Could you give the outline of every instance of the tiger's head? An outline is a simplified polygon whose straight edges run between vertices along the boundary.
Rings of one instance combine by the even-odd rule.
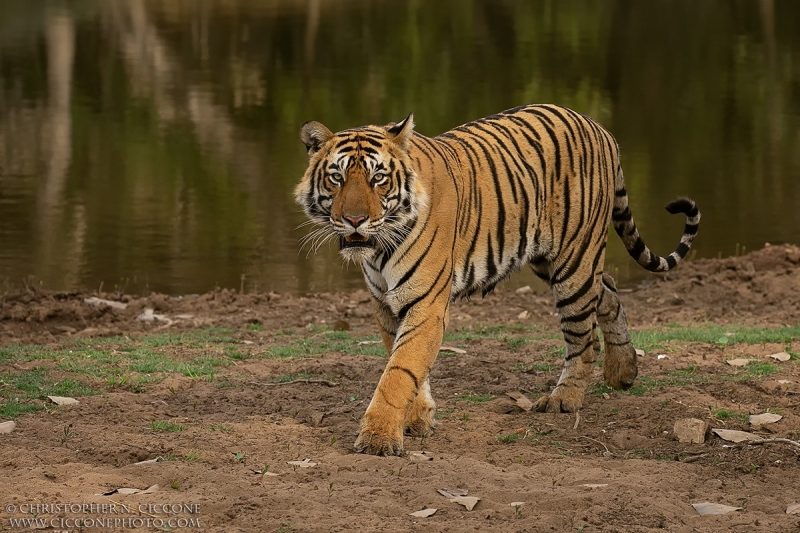
[[[366,126],[333,133],[321,123],[314,121],[304,123],[299,134],[309,154],[309,165],[301,181],[295,189],[295,201],[303,207],[311,223],[321,226],[305,238],[314,250],[333,237],[339,237],[341,255],[347,260],[359,262],[379,250],[392,250],[410,233],[410,225],[426,202],[426,195],[418,181],[408,153],[413,133],[413,115],[409,115],[404,121],[383,126]]]

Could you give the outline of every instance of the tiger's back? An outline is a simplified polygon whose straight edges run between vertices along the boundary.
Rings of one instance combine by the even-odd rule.
[[[552,288],[566,344],[565,367],[554,392],[539,399],[536,409],[556,412],[580,409],[599,345],[595,327],[602,329],[605,345],[604,378],[614,388],[630,387],[636,375],[636,359],[612,277],[603,272],[608,224],[612,224],[633,258],[650,271],[669,271],[687,252],[696,232],[700,214],[692,201],[683,198],[669,205],[668,211],[685,213],[688,219],[678,248],[666,258],[652,253],[643,243],[631,216],[616,143],[609,132],[585,115],[554,105],[523,106],[465,124],[431,139],[413,132],[413,118],[384,127],[370,126],[333,134],[319,123],[306,123],[301,134],[310,154],[309,168],[295,195],[310,217],[340,236],[344,257],[361,263],[367,285],[374,298],[378,324],[391,357],[362,422],[356,450],[379,454],[400,453],[403,429],[417,435],[433,429],[435,408],[427,379],[447,324],[451,301],[477,292],[486,293],[516,270],[527,265]]]

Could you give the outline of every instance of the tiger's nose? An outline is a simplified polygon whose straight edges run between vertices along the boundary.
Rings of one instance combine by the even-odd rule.
[[[357,215],[344,215],[343,217],[346,221],[350,223],[353,228],[356,228],[367,220],[367,216]]]

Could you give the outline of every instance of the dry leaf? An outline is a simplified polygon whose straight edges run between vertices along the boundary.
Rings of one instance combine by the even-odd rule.
[[[246,340],[241,340],[242,344],[249,345],[254,345],[255,343],[254,341]]]
[[[154,484],[141,492],[143,494],[151,494],[157,492],[160,488],[158,484]]]
[[[785,352],[774,353],[768,356],[781,362],[785,362],[790,360],[791,359],[791,355],[789,353]]]
[[[118,488],[116,490],[104,495],[108,495],[116,493],[124,495],[130,495],[140,493],[141,491],[140,489],[128,488]]]
[[[707,502],[693,503],[692,505],[699,515],[717,515],[724,514],[743,509],[740,507],[735,507]]]
[[[512,507],[519,507],[524,505],[526,503],[524,502],[511,502],[509,505]]]
[[[743,431],[723,429],[712,429],[713,434],[714,433],[724,440],[730,441],[735,443],[751,441],[759,441],[763,439],[757,435]]]
[[[786,514],[800,514],[800,503],[795,503],[789,505],[786,510]]]
[[[477,497],[463,496],[459,496],[461,497],[451,498],[450,502],[459,504],[464,506],[467,511],[471,511],[480,500],[481,499]]]
[[[280,474],[273,472],[266,472],[262,475],[265,477],[276,477],[280,475]]]
[[[460,497],[467,496],[469,491],[465,488],[460,488],[450,489],[444,488],[446,489],[437,489],[437,491],[443,496],[447,498],[455,498]]]
[[[580,486],[590,488],[592,489],[595,488],[605,487],[609,485],[606,483],[603,484],[583,484]]]
[[[517,406],[521,409],[527,412],[531,410],[534,405],[532,401],[528,399],[525,395],[518,391],[507,392],[506,394],[515,401]]]
[[[146,460],[140,461],[132,464],[135,465],[139,465],[159,462],[163,459],[161,457],[157,457],[157,458]]]
[[[789,384],[793,383],[789,380],[783,379],[779,380],[777,380],[777,383],[782,384]]]
[[[432,461],[433,457],[427,454],[427,452],[421,451],[408,451],[407,453],[409,457],[410,457],[412,461],[416,460],[417,461]]]
[[[0,434],[9,434],[15,430],[16,424],[14,421],[8,421],[6,422],[0,423]]]
[[[293,466],[297,466],[303,468],[307,468],[312,467],[317,465],[318,463],[313,462],[309,459],[307,458],[300,461],[289,461],[286,463]]]
[[[429,517],[436,513],[437,509],[435,508],[427,508],[422,510],[411,513],[410,514],[410,515],[415,517],[424,518]]]
[[[644,350],[639,349],[635,349],[635,352],[637,356],[642,356],[642,357],[646,355]]]
[[[439,350],[441,352],[450,352],[458,354],[467,354],[466,350],[461,349],[456,347],[442,346],[441,346]]]
[[[52,396],[47,396],[52,402],[60,406],[77,404],[80,402],[75,399],[70,397]]]
[[[750,415],[749,419],[749,423],[752,425],[757,426],[765,424],[774,423],[782,419],[781,415],[770,413],[765,413],[761,414],[755,415]]]
[[[362,346],[371,345],[380,344],[381,341],[367,340],[363,341],[358,342],[358,346]]]
[[[729,365],[737,367],[739,367],[745,366],[750,362],[754,359],[738,358],[726,361]]]

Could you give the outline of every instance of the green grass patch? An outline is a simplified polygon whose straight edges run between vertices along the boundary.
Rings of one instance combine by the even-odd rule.
[[[55,369],[61,372],[76,375],[57,380],[45,369],[39,368],[0,375],[0,415],[13,418],[22,413],[45,408],[36,401],[48,395],[71,396],[89,396],[97,392],[87,384],[98,385],[113,389],[126,387],[135,392],[142,392],[146,384],[159,382],[171,374],[179,374],[206,381],[213,381],[220,369],[233,364],[234,360],[249,358],[249,352],[242,352],[238,341],[231,336],[233,330],[218,328],[186,333],[165,333],[140,337],[108,337],[93,339],[73,339],[54,346],[24,345],[11,345],[0,348],[0,363],[10,364],[44,360],[55,361]]]
[[[308,357],[318,356],[324,353],[339,353],[357,356],[363,356],[386,357],[386,351],[382,343],[375,337],[363,339],[354,339],[351,333],[342,331],[329,331],[317,333],[309,337],[293,339],[290,343],[271,347],[267,350],[265,357],[274,359]],[[358,344],[363,341],[370,341],[370,344]]]
[[[490,394],[476,394],[470,393],[468,394],[463,394],[454,398],[458,401],[463,401],[473,403],[484,403],[491,400],[495,397]]]
[[[548,372],[554,371],[559,369],[561,365],[557,365],[550,363],[518,363],[511,368],[512,371],[516,371],[520,372],[529,373],[533,371]]]
[[[183,431],[186,429],[184,426],[180,425],[167,421],[159,421],[153,420],[151,423],[151,427],[154,431],[171,432],[178,432]]]
[[[513,433],[509,434],[505,434],[496,436],[496,439],[500,442],[504,444],[509,444],[517,440],[525,438],[524,434]]]
[[[711,324],[695,327],[691,327],[672,324],[665,329],[649,330],[631,330],[631,337],[635,347],[648,351],[662,348],[669,342],[694,342],[726,346],[740,343],[751,344],[778,343],[789,343],[800,338],[800,326],[789,326],[778,328],[757,328],[734,326],[720,326]]]
[[[46,369],[34,369],[17,373],[8,373],[0,374],[0,418],[15,418],[21,414],[28,412],[44,409],[46,405],[36,400],[45,400],[46,396],[60,396],[79,397],[95,395],[96,391],[77,380],[70,378],[54,379]]]
[[[721,421],[734,421],[738,422],[742,424],[747,424],[749,421],[749,415],[745,414],[739,413],[735,411],[723,408],[711,410],[711,415],[715,418]]]
[[[627,390],[621,390],[617,392],[638,396],[642,396],[658,388],[671,387],[679,388],[684,386],[716,382],[735,381],[749,381],[763,378],[779,371],[779,366],[768,362],[752,361],[747,365],[733,374],[717,375],[700,373],[694,365],[681,369],[668,372],[665,376],[654,377],[648,376],[639,376],[636,380],[634,386]],[[612,392],[614,389],[604,384],[594,383],[589,386],[588,394],[595,395]]]

